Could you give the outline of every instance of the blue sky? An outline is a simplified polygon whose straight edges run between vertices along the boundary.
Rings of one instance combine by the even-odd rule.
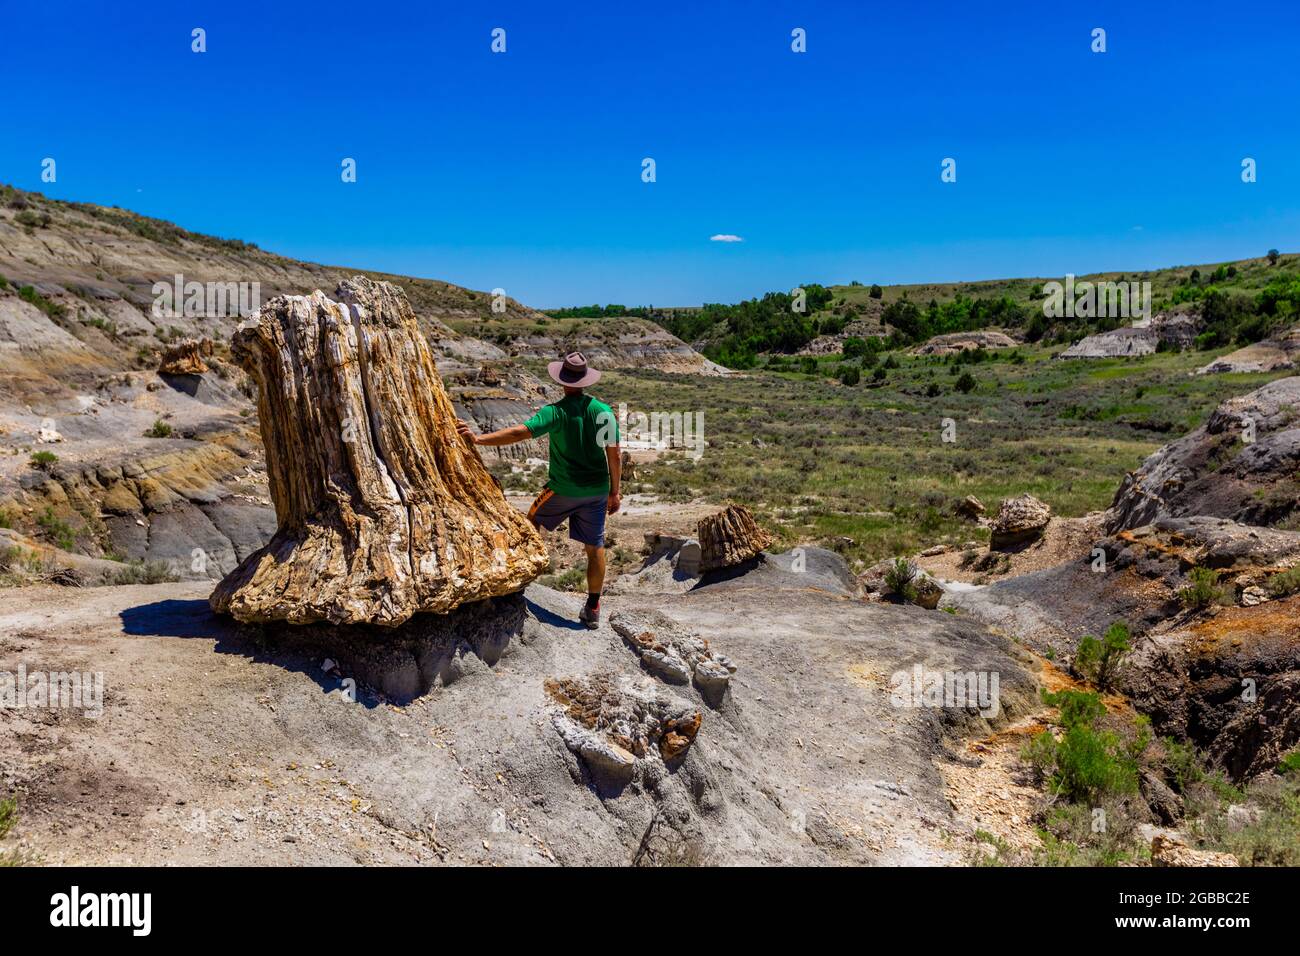
[[[438,278],[481,289],[499,288],[535,307],[612,302],[664,305],[736,300],[801,283],[942,281],[1163,266],[1300,250],[1300,4],[1104,3],[560,3],[104,2],[7,4],[0,180],[62,198],[113,204],[304,259]],[[1258,182],[1241,183],[1242,157],[1258,161]],[[57,183],[39,181],[44,157],[57,159]],[[1107,30],[1107,53],[1089,50],[1094,27]],[[507,53],[491,53],[491,30],[505,28]],[[343,157],[357,160],[357,182],[340,181]],[[194,27],[207,31],[207,53],[190,52]],[[793,28],[806,29],[807,53],[790,51]],[[957,161],[957,182],[941,183],[940,163]],[[655,158],[657,182],[640,180],[644,157]],[[738,234],[744,242],[710,242],[715,234]]]

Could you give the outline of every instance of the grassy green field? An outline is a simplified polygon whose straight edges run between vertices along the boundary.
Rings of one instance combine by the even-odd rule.
[[[952,505],[967,494],[977,495],[992,510],[1002,498],[1028,491],[1046,501],[1057,515],[1075,516],[1107,507],[1120,480],[1156,448],[1194,428],[1222,399],[1251,390],[1281,374],[1191,375],[1220,352],[1162,353],[1138,359],[1088,361],[1051,359],[1049,350],[1023,347],[976,364],[956,366],[937,358],[898,355],[884,382],[873,386],[869,369],[859,385],[845,386],[831,378],[841,359],[823,359],[815,373],[758,370],[739,377],[712,379],[626,371],[608,372],[595,393],[615,407],[625,402],[630,412],[704,412],[705,451],[698,461],[676,451],[639,470],[627,490],[651,492],[672,500],[734,501],[747,505],[788,544],[813,543],[831,546],[863,564],[941,542],[956,544],[981,537],[975,526],[952,516]],[[965,395],[954,386],[962,371],[969,371],[977,385]],[[954,422],[956,442],[942,442],[945,417]]]

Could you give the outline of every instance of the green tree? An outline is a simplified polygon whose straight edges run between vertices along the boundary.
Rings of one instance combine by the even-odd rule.
[[[869,346],[865,340],[859,337],[851,337],[845,339],[842,346],[842,353],[847,358],[855,358],[862,357],[868,354],[869,350]]]
[[[922,314],[919,308],[913,303],[904,298],[891,303],[883,310],[882,321],[893,328],[907,341],[915,341],[922,335]]]

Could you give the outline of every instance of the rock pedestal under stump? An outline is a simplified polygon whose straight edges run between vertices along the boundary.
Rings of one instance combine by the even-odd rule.
[[[418,612],[446,612],[464,603],[518,591],[548,566],[545,545],[526,517],[511,507],[473,448],[456,433],[456,418],[408,301],[398,287],[357,276],[340,284],[334,301],[321,292],[272,299],[234,335],[232,356],[257,381],[259,417],[278,529],[268,545],[248,556],[212,593],[211,606],[242,621],[398,625]]]

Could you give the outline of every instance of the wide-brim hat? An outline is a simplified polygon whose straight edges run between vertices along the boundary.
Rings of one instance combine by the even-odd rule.
[[[585,388],[599,380],[601,373],[588,365],[585,355],[578,351],[567,354],[562,360],[553,361],[547,365],[548,373],[555,382],[571,388]]]

